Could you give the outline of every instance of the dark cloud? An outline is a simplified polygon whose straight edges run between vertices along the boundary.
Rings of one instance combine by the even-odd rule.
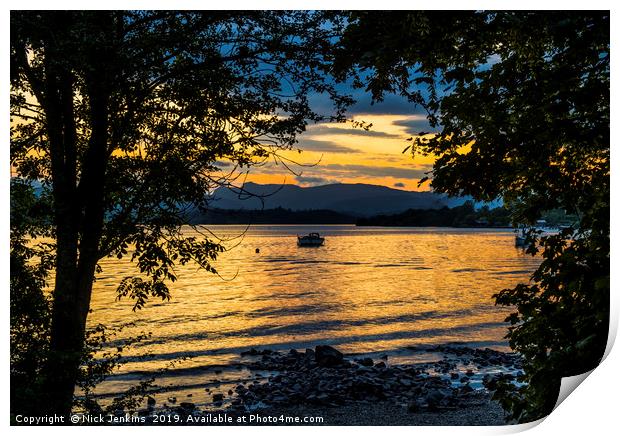
[[[359,94],[355,93],[354,97],[357,101],[357,103],[350,107],[349,112],[353,114],[377,114],[400,115],[410,115],[425,114],[424,109],[421,107],[410,102],[406,98],[396,95],[390,94],[386,94],[383,101],[373,103],[369,94],[363,91]]]
[[[432,166],[425,166],[416,168],[388,167],[370,166],[355,164],[327,164],[318,167],[323,173],[338,177],[352,177],[356,176],[367,177],[390,177],[406,179],[419,179],[426,176],[425,172],[430,170]]]
[[[310,127],[307,131],[308,134],[316,135],[317,134],[340,135],[355,135],[371,137],[398,138],[402,136],[398,135],[380,131],[372,130],[366,130],[359,128],[339,128],[331,127],[325,124],[318,124],[318,125]]]
[[[329,184],[340,183],[339,181],[317,176],[306,176],[300,175],[295,178],[298,183],[302,185],[316,186]]]
[[[396,187],[401,187],[399,188],[405,187],[405,184],[401,182],[397,182],[396,184],[395,182],[393,186]]]
[[[432,128],[426,118],[421,118],[419,119],[410,119],[396,120],[391,124],[398,126],[406,128],[406,132],[411,135],[416,135],[422,132],[430,133],[439,130],[436,128]]]
[[[299,137],[299,142],[296,146],[302,150],[321,152],[348,153],[359,153],[360,151],[344,146],[334,143],[336,142],[329,141],[309,139],[304,139],[303,137]]]

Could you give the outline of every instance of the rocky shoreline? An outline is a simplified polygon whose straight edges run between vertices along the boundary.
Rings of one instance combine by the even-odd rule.
[[[500,425],[503,420],[501,408],[490,400],[491,395],[485,386],[493,385],[493,379],[515,380],[522,368],[520,357],[513,353],[505,353],[487,348],[481,349],[458,346],[437,346],[418,348],[414,350],[442,356],[435,361],[410,364],[394,364],[387,354],[377,358],[346,356],[332,346],[320,345],[313,349],[284,351],[251,349],[241,353],[247,368],[262,375],[262,379],[249,380],[238,384],[225,392],[213,392],[211,407],[203,410],[190,401],[177,403],[175,398],[164,404],[163,409],[168,413],[197,416],[215,415],[225,413],[235,417],[250,413],[267,415],[280,414],[325,416],[329,421],[322,424],[343,425]],[[141,412],[145,416],[153,415],[156,405],[150,398],[148,409]]]
[[[485,393],[483,387],[476,389],[470,384],[477,373],[475,369],[480,370],[492,366],[508,368],[508,373],[497,373],[504,377],[514,377],[513,372],[519,372],[521,365],[517,355],[503,353],[488,349],[470,349],[458,347],[432,347],[427,351],[444,353],[444,359],[436,362],[413,365],[390,365],[388,356],[384,355],[377,362],[370,358],[347,359],[337,350],[329,346],[318,346],[313,350],[308,348],[304,353],[293,350],[287,353],[252,350],[246,353],[262,356],[253,365],[253,369],[278,372],[265,383],[240,384],[235,388],[238,398],[232,406],[253,409],[261,403],[267,405],[314,405],[335,407],[350,403],[372,404],[381,401],[387,401],[415,412],[422,410],[439,411],[458,408],[469,403],[471,399]],[[486,373],[486,383],[495,376]]]

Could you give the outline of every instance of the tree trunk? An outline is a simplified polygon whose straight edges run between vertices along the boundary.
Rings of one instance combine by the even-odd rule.
[[[50,349],[46,371],[45,386],[44,391],[47,398],[48,412],[67,416],[71,411],[73,403],[74,391],[79,372],[79,367],[82,362],[86,324],[95,269],[98,259],[97,255],[89,255],[80,251],[80,261],[76,262],[71,260],[72,254],[67,250],[67,255],[58,257],[56,282],[55,286]]]
[[[109,96],[106,89],[105,66],[101,65],[87,75],[91,134],[87,149],[81,159],[79,187],[77,183],[78,158],[76,150],[76,135],[73,102],[73,78],[63,65],[50,64],[46,79],[47,85],[45,106],[52,162],[57,238],[56,276],[54,294],[50,350],[43,385],[43,398],[48,412],[67,416],[71,412],[75,387],[83,355],[84,339],[95,271],[99,256],[99,245],[103,228],[105,175],[108,156],[107,150],[108,134],[108,110]],[[109,60],[99,53],[93,53],[94,65]]]
[[[59,256],[57,263],[57,275],[54,293],[50,350],[48,358],[44,383],[45,400],[49,413],[55,413],[67,416],[71,412],[74,388],[81,359],[84,336],[84,331],[81,327],[79,315],[75,309],[77,305],[76,272],[75,264],[66,256]]]
[[[89,312],[92,288],[96,266],[99,259],[99,245],[103,225],[104,209],[104,178],[107,159],[105,149],[107,142],[107,113],[103,109],[104,120],[93,124],[93,131],[89,147],[82,170],[82,179],[78,191],[84,194],[66,200],[81,205],[79,217],[81,222],[57,223],[57,273],[55,287],[51,339],[51,349],[48,366],[46,391],[50,397],[50,412],[67,415],[71,412],[74,390],[82,360],[87,317]],[[75,238],[79,234],[79,248]],[[105,106],[105,100],[98,104]]]
[[[50,144],[51,166],[53,186],[57,249],[56,254],[56,271],[52,317],[50,348],[42,386],[44,405],[48,412],[66,415],[70,412],[72,403],[74,386],[79,365],[83,341],[83,334],[75,308],[77,300],[77,277],[79,206],[75,201],[76,187],[76,137],[73,107],[73,83],[71,75],[61,66],[50,59],[57,48],[52,41],[46,48],[49,55],[44,59],[46,71],[43,107],[46,113],[48,135]]]

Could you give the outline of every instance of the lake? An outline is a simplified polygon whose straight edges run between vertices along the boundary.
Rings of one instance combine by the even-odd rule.
[[[217,384],[250,376],[234,365],[240,361],[239,352],[252,348],[301,349],[327,343],[344,352],[368,355],[388,354],[394,359],[405,361],[413,355],[410,348],[418,345],[463,342],[471,345],[506,349],[504,319],[511,310],[495,306],[492,296],[497,291],[527,281],[540,261],[514,247],[514,233],[508,229],[404,228],[357,227],[350,225],[257,225],[247,229],[243,226],[210,225],[209,229],[230,247],[214,264],[220,276],[205,272],[192,265],[177,268],[179,280],[172,285],[172,299],[166,302],[151,300],[143,310],[132,312],[133,300],[115,301],[117,286],[121,278],[135,273],[135,267],[127,260],[105,259],[94,287],[89,324],[102,323],[112,328],[131,321],[136,324],[122,331],[122,337],[151,331],[151,337],[127,351],[128,363],[98,392],[110,392],[121,388],[144,374],[165,368],[172,360],[188,356],[161,379],[161,385],[176,391],[197,393],[207,373]],[[316,230],[326,237],[325,245],[317,248],[296,247],[296,234],[306,234]]]

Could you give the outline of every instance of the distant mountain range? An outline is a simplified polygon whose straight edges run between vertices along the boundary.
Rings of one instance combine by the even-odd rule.
[[[231,211],[242,210],[247,211],[269,209],[287,209],[294,212],[305,211],[320,211],[317,217],[329,217],[336,222],[347,222],[356,217],[369,217],[379,215],[397,214],[412,209],[439,209],[443,207],[453,208],[471,200],[471,197],[452,197],[428,191],[421,192],[401,190],[379,185],[363,184],[331,184],[319,186],[306,187],[290,184],[260,184],[249,182],[244,185],[243,190],[224,187],[217,188],[209,197],[209,210],[218,210],[216,215]],[[475,208],[485,205],[495,208],[504,204],[500,199],[490,203],[475,202]],[[41,183],[31,182],[37,196],[41,194],[42,188]],[[189,212],[192,221],[203,214],[195,210]],[[339,217],[329,215],[329,210],[344,215]],[[295,220],[307,215],[293,214]],[[271,216],[267,213],[264,218]]]
[[[438,209],[444,207],[454,207],[463,204],[468,198],[449,198],[444,195],[431,192],[421,192],[400,190],[382,186],[366,184],[333,184],[310,187],[304,187],[288,184],[284,185],[247,183],[243,186],[243,191],[221,187],[215,190],[211,197],[210,206],[214,208],[233,210],[249,210],[283,208],[295,211],[320,210],[328,210],[356,216],[371,216],[381,214],[390,214],[402,212],[409,209]]]

